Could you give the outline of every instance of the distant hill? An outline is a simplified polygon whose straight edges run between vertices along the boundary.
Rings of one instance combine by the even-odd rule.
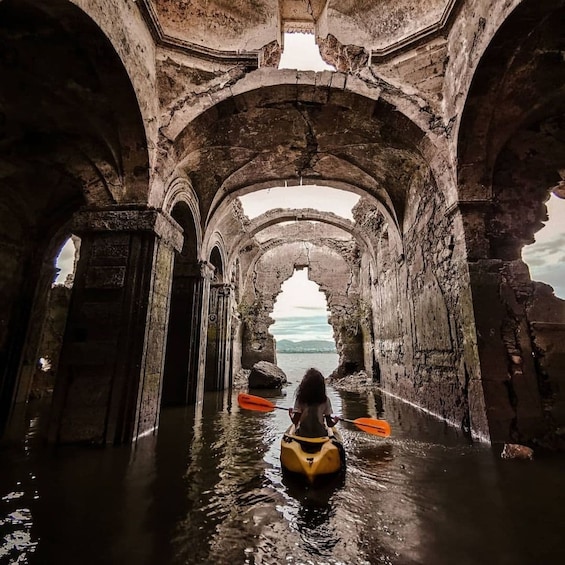
[[[317,353],[336,352],[335,344],[331,341],[321,340],[309,340],[296,342],[294,341],[284,339],[276,342],[276,350],[280,353]]]

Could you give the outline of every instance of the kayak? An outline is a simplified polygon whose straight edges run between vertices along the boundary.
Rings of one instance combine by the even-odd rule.
[[[295,435],[295,427],[293,424],[284,434],[281,441],[281,453],[280,457],[283,470],[297,474],[304,475],[311,484],[318,477],[333,475],[345,470],[345,455],[342,438],[338,431],[334,428],[329,429],[329,435],[324,437],[309,438]]]

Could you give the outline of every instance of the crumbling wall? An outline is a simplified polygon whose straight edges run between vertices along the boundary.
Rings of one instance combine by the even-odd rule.
[[[370,234],[374,255],[373,260],[364,260],[364,295],[371,298],[374,342],[373,361],[375,370],[379,372],[383,388],[440,416],[457,425],[469,428],[469,376],[465,369],[463,344],[465,327],[460,299],[461,289],[465,287],[464,250],[461,229],[447,209],[443,194],[438,191],[430,174],[418,173],[412,180],[407,199],[402,238],[402,248],[393,244],[392,233],[396,228],[388,223],[380,212],[366,201],[362,201],[355,211],[357,222]]]
[[[462,227],[454,208],[448,211],[444,195],[437,190],[432,177],[424,172],[414,178],[408,196],[407,212],[405,219],[403,240],[409,293],[412,298],[410,305],[413,335],[413,379],[397,382],[399,394],[438,415],[479,435],[487,434],[486,423],[480,414],[475,414],[474,405],[483,398],[479,390],[479,400],[474,398],[476,391],[470,387],[472,375],[466,365],[471,362],[466,360],[465,343],[467,326],[473,322],[464,302],[465,290],[468,286],[468,276],[465,264],[465,251]]]
[[[533,352],[534,362],[540,378],[540,391],[542,398],[542,405],[545,419],[549,420],[548,425],[549,429],[553,429],[561,446],[565,448],[565,437],[562,430],[565,422],[565,322],[565,300],[560,299],[555,296],[551,287],[545,284],[534,282],[532,286],[533,291],[530,301],[526,308],[529,324],[529,328],[534,347]]]
[[[259,252],[249,269],[241,299],[238,307],[243,326],[242,341],[242,368],[249,368],[256,362],[262,360],[276,363],[275,344],[269,328],[273,321],[270,316],[277,296],[281,291],[281,284],[293,275],[295,269],[309,268],[309,278],[318,284],[326,296],[330,313],[329,321],[334,331],[334,338],[340,359],[340,370],[344,375],[363,368],[363,346],[358,314],[358,254],[354,242],[324,238],[320,242],[274,240],[264,252]],[[242,265],[249,261],[243,249]],[[247,254],[253,253],[252,247]]]

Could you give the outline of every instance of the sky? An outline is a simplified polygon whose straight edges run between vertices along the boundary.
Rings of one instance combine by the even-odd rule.
[[[319,291],[318,285],[307,278],[307,269],[296,272],[282,287],[272,317],[275,321],[270,330],[277,339],[290,339],[297,341],[304,339],[332,339],[332,331],[327,322],[328,313],[324,294]],[[553,287],[556,295],[565,299],[565,201],[552,195],[547,203],[549,220],[546,226],[535,235],[537,243],[523,248],[522,258],[529,266],[532,279],[545,282]],[[343,190],[306,186],[273,188],[241,197],[242,204],[247,217],[253,218],[273,208],[310,208],[332,212],[352,220],[351,209],[359,197]],[[302,70],[335,70],[322,60],[312,34],[285,34],[285,47],[279,67]],[[57,264],[62,270],[56,282],[63,282],[73,263],[74,247],[72,243],[63,247]]]
[[[522,248],[522,259],[529,265],[531,279],[544,282],[553,287],[556,295],[565,300],[565,200],[558,198],[552,194],[550,198],[546,203],[549,219],[545,227],[535,234],[536,243]]]
[[[301,186],[277,187],[263,190],[245,195],[240,198],[245,213],[251,220],[273,208],[311,208],[325,212],[332,212],[349,220],[353,220],[352,209],[359,199],[359,195],[342,190],[314,185],[305,185]]]
[[[281,292],[276,299],[271,317],[276,321],[268,330],[277,340],[286,339],[293,341],[314,340],[332,340],[332,330],[328,322],[327,302],[324,293],[319,290],[319,286],[313,281],[308,280],[308,269],[294,271],[294,275],[282,284]]]
[[[279,69],[311,70],[315,71],[330,70],[335,71],[334,67],[326,64],[322,59],[315,41],[313,34],[291,33],[284,33],[284,48],[279,65]]]

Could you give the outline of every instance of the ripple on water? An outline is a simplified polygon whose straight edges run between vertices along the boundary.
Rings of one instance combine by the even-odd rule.
[[[263,564],[366,565],[476,564],[527,565],[534,563],[564,563],[562,538],[565,483],[562,458],[529,462],[501,461],[488,447],[469,443],[466,438],[416,410],[385,399],[381,407],[372,395],[343,395],[339,409],[348,418],[381,414],[392,424],[393,436],[385,439],[369,435],[349,425],[341,425],[347,454],[345,481],[310,487],[282,476],[280,462],[280,439],[290,420],[282,409],[268,414],[239,410],[234,398],[229,406],[221,404],[219,395],[211,395],[203,417],[197,422],[184,410],[163,411],[159,436],[139,443],[133,458],[127,448],[107,450],[40,450],[29,444],[33,456],[22,455],[23,449],[3,453],[0,477],[0,562],[24,563],[33,552],[37,563],[75,563],[99,565],[103,546],[107,563],[135,563],[141,565]],[[67,539],[77,540],[71,549],[76,560],[60,559]],[[100,526],[100,512],[84,512],[85,505],[104,512],[104,525]],[[275,396],[280,405],[289,403],[289,394]],[[87,471],[88,480],[75,481]],[[92,473],[93,463],[100,472]]]

